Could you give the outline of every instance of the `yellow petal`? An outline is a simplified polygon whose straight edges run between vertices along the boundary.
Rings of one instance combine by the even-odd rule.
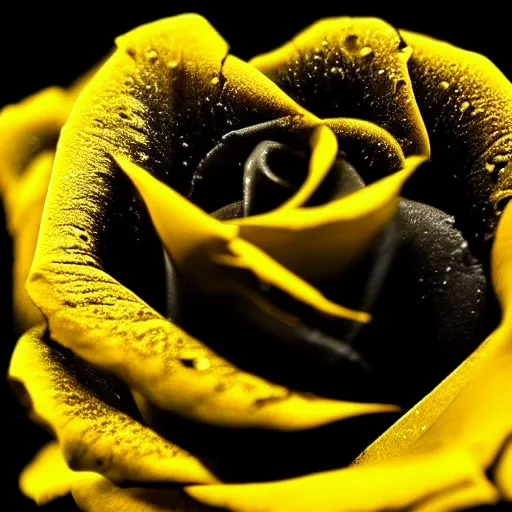
[[[32,499],[39,505],[43,505],[70,492],[74,482],[90,475],[94,475],[94,473],[88,472],[76,472],[71,470],[66,463],[56,442],[51,442],[42,448],[33,459],[25,468],[20,476],[19,483],[20,489],[24,495]]]
[[[79,93],[98,69],[94,67],[67,90],[54,87],[46,89],[16,104],[5,107],[0,113],[0,194],[3,198],[8,228],[13,240],[13,296],[16,327],[21,332],[42,321],[41,314],[26,294],[25,285],[35,249],[44,202],[53,164],[56,141],[62,126],[65,122]]]
[[[326,277],[339,274],[369,243],[391,218],[396,211],[402,186],[407,179],[424,160],[424,157],[410,157],[406,160],[404,169],[350,195],[317,207],[277,210],[264,214],[230,221],[239,227],[239,236],[260,248],[286,268],[307,279]]]
[[[251,60],[250,64],[268,76],[301,105],[319,117],[354,117],[373,122],[391,133],[400,143],[406,156],[417,154],[429,156],[429,142],[426,129],[415,101],[407,64],[411,53],[410,48],[401,48],[401,40],[398,31],[383,21],[375,18],[330,18],[318,21],[297,35],[288,43],[277,49]]]
[[[20,488],[25,495],[33,500],[39,505],[45,504],[52,500],[65,495],[71,493],[78,507],[85,512],[160,512],[201,511],[207,509],[185,495],[179,488],[159,489],[128,487],[118,487],[107,479],[96,473],[83,471],[77,472],[70,469],[67,465],[61,453],[57,443],[50,443],[42,449],[24,470],[20,478]]]
[[[9,190],[16,195],[13,205],[8,215],[9,226],[13,242],[13,305],[17,327],[21,331],[42,321],[40,310],[36,308],[26,292],[25,285],[30,269],[35,251],[43,208],[54,159],[54,152],[50,150],[42,152],[33,158],[16,184]]]
[[[321,120],[336,134],[340,148],[346,155],[349,161],[363,178],[366,183],[372,183],[403,168],[405,164],[405,157],[399,142],[386,130],[373,123],[359,119],[351,118],[334,118]]]
[[[74,99],[62,89],[53,86],[27,98],[18,104],[10,105],[3,108],[0,114],[0,189],[1,195],[9,194],[8,190],[17,180],[18,174],[22,171],[35,144],[39,143],[41,138],[58,136],[60,130],[70,113]],[[7,200],[7,208],[12,208],[11,203],[15,201],[14,197]]]
[[[338,146],[336,138],[333,132],[325,126],[320,125],[313,133],[311,137],[311,154],[307,178],[297,192],[277,209],[282,210],[286,209],[290,210],[304,205],[325,178],[332,166],[338,154]]]
[[[119,487],[104,478],[95,478],[97,479],[82,480],[79,485],[75,485],[72,490],[72,495],[81,511],[88,512],[207,512],[212,510],[187,496],[180,488],[167,488]]]
[[[239,276],[228,272],[221,273],[218,263],[231,267],[248,269],[265,283],[275,286],[301,301],[325,313],[364,322],[369,321],[369,314],[361,312],[356,312],[333,303],[327,299],[314,288],[257,248],[237,237],[242,228],[219,221],[202,211],[175,191],[153,177],[137,165],[122,157],[117,157],[117,162],[134,183],[145,201],[155,226],[169,253],[181,271],[205,293],[224,292],[239,285]],[[179,225],[173,220],[180,217]],[[287,207],[282,212],[289,212]]]
[[[14,352],[9,371],[9,376],[24,403],[30,404],[32,418],[50,428],[55,434],[67,461],[74,469],[96,471],[115,481],[213,482],[215,478],[199,461],[184,450],[163,439],[119,410],[108,405],[76,378],[63,362],[64,357],[42,341],[43,327],[36,327],[23,336],[19,341]]]
[[[431,511],[456,510],[458,504],[467,503],[466,496],[459,496],[461,488],[470,492],[474,504],[496,503],[499,498],[498,492],[486,479],[483,470],[464,452],[454,450],[446,453],[431,453],[416,457],[406,457],[393,461],[388,461],[360,467],[331,471],[283,481],[257,484],[192,486],[184,488],[192,497],[208,505],[239,512],[259,512],[265,510],[280,512],[310,512],[317,509],[327,512],[347,511],[368,512],[399,509]],[[444,508],[441,503],[453,496],[461,498],[452,501],[452,508]]]

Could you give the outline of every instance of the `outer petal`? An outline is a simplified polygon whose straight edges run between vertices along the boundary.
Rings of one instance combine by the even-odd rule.
[[[16,104],[4,107],[0,113],[0,193],[4,202],[8,227],[14,243],[13,294],[15,317],[20,331],[41,321],[41,314],[27,295],[25,285],[35,251],[38,233],[45,199],[52,168],[57,139],[78,95],[86,84],[96,73],[98,67],[95,67],[81,77],[67,90],[54,87],[46,89]]]
[[[13,296],[16,319],[22,329],[41,321],[40,313],[29,298],[25,290],[25,284],[34,253],[45,196],[53,163],[53,149],[60,130],[70,112],[74,98],[65,91],[58,88],[49,88],[24,100],[18,104],[4,107],[0,113],[0,193],[4,202],[8,229],[13,239],[14,266],[13,271]],[[32,160],[35,153],[45,148],[47,144],[51,144],[46,151],[40,153]]]
[[[478,242],[491,239],[499,219],[499,214],[512,194],[512,84],[492,62],[483,56],[425,36],[405,31],[400,31],[404,40],[414,49],[408,64],[417,102],[423,116],[431,141],[434,166],[428,179],[439,188],[433,196],[439,196],[439,207],[455,215],[460,226]],[[425,184],[419,182],[418,186],[425,188]],[[462,198],[454,201],[457,196]]]
[[[227,54],[227,46],[203,18],[187,15],[160,21],[140,28],[118,39],[118,49],[87,86],[77,103],[61,137],[42,222],[38,247],[27,286],[30,296],[47,317],[52,338],[91,363],[114,373],[140,394],[160,407],[197,420],[228,426],[257,426],[281,429],[304,429],[365,412],[383,410],[382,406],[346,404],[291,394],[285,389],[239,371],[203,345],[163,318],[131,290],[148,290],[146,276],[152,272],[156,260],[146,261],[148,248],[141,233],[153,231],[144,212],[111,156],[120,152],[147,166],[149,171],[179,191],[185,192],[192,178],[190,169],[229,131],[286,117],[290,126],[313,126],[318,120],[292,101],[274,84],[254,69]],[[118,230],[127,225],[127,218],[133,220],[133,231],[118,239]],[[125,287],[110,274],[122,276]],[[119,256],[112,265],[112,253]],[[133,265],[123,274],[127,262]]]
[[[26,496],[35,500],[38,505],[42,505],[58,497],[71,493],[77,504],[83,512],[115,512],[119,510],[129,512],[163,512],[200,511],[209,509],[189,498],[179,489],[159,489],[127,487],[123,488],[117,486],[97,473],[71,470],[67,465],[56,443],[50,443],[41,450],[23,472],[20,478],[20,488]]]
[[[453,506],[462,502],[452,503],[450,507],[437,506],[440,498],[462,489],[471,491],[473,498],[472,503],[496,503],[499,498],[497,490],[486,480],[484,473],[467,454],[458,450],[442,454],[430,454],[360,467],[343,469],[279,482],[255,484],[202,486],[187,487],[186,491],[195,498],[206,504],[242,512],[309,512],[315,510],[330,511],[370,512],[386,510],[430,510],[438,512],[455,510]]]
[[[66,368],[64,356],[41,341],[45,329],[38,327],[31,330],[20,339],[13,355],[9,376],[24,403],[30,404],[32,417],[53,431],[68,462],[75,469],[96,471],[114,480],[184,482],[210,482],[216,480],[201,463],[184,450],[166,441],[125,414],[103,402],[100,398],[90,391]]]
[[[54,159],[54,154],[53,150],[47,150],[34,157],[14,186],[10,189],[10,193],[16,195],[8,213],[9,228],[13,239],[13,308],[19,328],[24,328],[42,321],[40,311],[36,308],[26,292],[25,285],[31,266],[35,251],[43,208]]]

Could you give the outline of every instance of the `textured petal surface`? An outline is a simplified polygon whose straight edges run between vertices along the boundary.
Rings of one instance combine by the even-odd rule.
[[[403,44],[398,31],[384,21],[373,18],[332,18],[318,21],[280,48],[252,59],[250,63],[277,83],[283,90],[304,107],[319,117],[352,117],[373,122],[388,131],[399,141],[406,155],[429,155],[429,142],[427,132],[414,97],[413,87],[409,77],[407,65],[412,50]]]
[[[433,161],[442,163],[433,172],[432,180],[445,191],[444,203],[439,206],[445,209],[450,208],[454,193],[463,198],[458,209],[452,212],[458,219],[459,225],[465,225],[475,239],[491,239],[501,212],[512,192],[512,84],[490,60],[483,56],[426,36],[400,30],[403,39],[414,49],[408,66],[417,102],[426,124],[433,148]],[[447,172],[448,165],[454,172]]]
[[[200,462],[178,446],[166,441],[150,430],[115,408],[108,405],[78,382],[71,372],[67,370],[61,354],[48,346],[41,340],[45,329],[36,327],[25,334],[19,341],[12,358],[9,376],[24,403],[29,406],[32,418],[50,428],[55,434],[67,461],[73,469],[97,471],[114,480],[184,482],[210,482],[216,480]]]

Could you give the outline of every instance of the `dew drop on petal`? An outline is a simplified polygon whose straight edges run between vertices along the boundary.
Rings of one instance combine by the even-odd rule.
[[[360,57],[366,57],[372,54],[373,53],[373,49],[370,47],[366,46],[362,48],[359,53]]]
[[[153,62],[157,60],[158,59],[158,55],[156,51],[152,49],[146,52],[146,57],[148,61]]]

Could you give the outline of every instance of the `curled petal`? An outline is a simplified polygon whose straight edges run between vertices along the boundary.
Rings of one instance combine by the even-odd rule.
[[[355,312],[333,303],[325,298],[315,289],[255,246],[238,237],[240,228],[216,220],[188,201],[175,191],[126,159],[118,158],[119,164],[136,185],[147,205],[158,232],[163,240],[169,253],[181,268],[185,275],[200,284],[202,291],[210,289],[222,292],[236,285],[239,280],[237,274],[228,273],[223,281],[218,263],[229,267],[248,269],[266,284],[270,284],[313,307],[325,313],[364,322],[369,321],[369,315],[362,312]],[[179,217],[187,226],[186,230],[172,220]],[[286,207],[283,212],[289,212]]]
[[[417,154],[429,156],[429,139],[419,110],[414,98],[414,93],[407,66],[412,50],[405,46],[397,30],[383,21],[375,18],[331,18],[319,21],[306,29],[280,48],[252,59],[250,63],[274,81],[288,94],[305,108],[320,117],[353,117],[373,122],[391,133],[400,143],[406,156]]]
[[[368,186],[357,192],[318,207],[276,210],[269,213],[235,220],[232,222],[239,226],[239,236],[261,248],[286,267],[309,279],[339,274],[362,251],[391,218],[396,211],[401,189],[405,181],[424,160],[424,157],[409,157],[404,164],[404,169]]]
[[[46,150],[34,157],[27,166],[22,176],[18,179],[14,188],[16,195],[15,201],[8,212],[9,229],[13,238],[13,308],[20,328],[34,325],[42,320],[40,311],[36,308],[26,292],[25,285],[31,266],[36,247],[37,240],[44,203],[53,165],[54,155],[53,150]]]
[[[216,480],[202,464],[183,449],[166,441],[150,430],[120,411],[106,404],[76,379],[63,363],[63,356],[42,341],[44,328],[36,327],[23,336],[18,343],[13,356],[8,376],[20,395],[22,402],[30,406],[32,417],[55,433],[67,461],[73,469],[100,472],[112,480],[184,482],[210,482]]]

